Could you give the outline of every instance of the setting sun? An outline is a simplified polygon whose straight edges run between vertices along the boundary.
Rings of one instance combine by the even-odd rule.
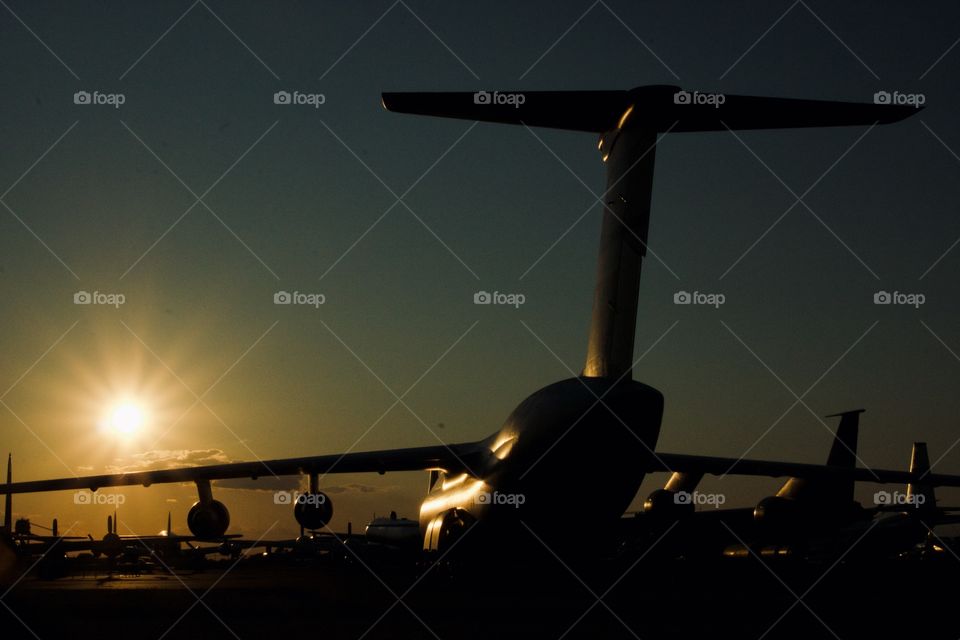
[[[131,403],[122,403],[113,408],[110,413],[107,423],[108,427],[117,434],[124,435],[131,435],[139,431],[143,425],[144,421],[144,411],[138,406]]]

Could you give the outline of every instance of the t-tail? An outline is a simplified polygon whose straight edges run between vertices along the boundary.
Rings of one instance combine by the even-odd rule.
[[[600,133],[599,149],[607,168],[606,188],[601,197],[604,207],[593,309],[583,376],[589,377],[628,378],[632,373],[640,275],[647,248],[656,143],[666,133],[880,124],[902,120],[918,110],[911,106],[870,104],[729,95],[686,91],[674,86],[652,85],[625,91],[501,91],[418,93],[383,93],[383,106],[391,111],[499,123]]]

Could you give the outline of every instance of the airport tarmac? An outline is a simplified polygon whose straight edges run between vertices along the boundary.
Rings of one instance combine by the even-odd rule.
[[[750,638],[825,638],[898,637],[957,638],[960,627],[953,610],[960,564],[954,557],[933,562],[897,561],[837,565],[782,562],[763,564],[751,558],[701,563],[678,561],[570,569],[557,563],[536,567],[436,567],[425,573],[349,565],[241,563],[228,571],[229,563],[200,571],[122,576],[69,577],[51,581],[25,578],[0,600],[3,638],[276,638],[310,635],[326,638],[614,638],[666,639],[711,636]]]

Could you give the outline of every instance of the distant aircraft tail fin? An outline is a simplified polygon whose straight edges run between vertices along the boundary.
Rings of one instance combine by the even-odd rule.
[[[864,409],[857,409],[830,415],[825,417],[841,417],[827,461],[827,465],[854,469],[857,465],[857,457],[859,418]],[[831,483],[831,490],[838,501],[850,502],[854,500],[855,484],[854,479],[844,480],[837,480]]]
[[[855,481],[851,479],[832,479],[827,482],[801,478],[790,478],[776,495],[780,497],[797,500],[815,500],[827,504],[847,505],[854,500]],[[852,469],[856,467],[857,457],[859,418],[864,409],[857,409],[825,416],[825,417],[841,417],[827,460],[827,465]]]
[[[901,120],[919,110],[913,106],[772,98],[685,91],[676,86],[654,85],[623,91],[510,91],[382,93],[382,104],[389,111],[534,127],[545,127],[601,133],[600,150],[607,167],[607,186],[600,199],[604,206],[597,276],[584,376],[621,379],[632,374],[641,263],[646,254],[656,145],[660,134],[671,132],[690,132],[877,124]]]
[[[934,486],[921,482],[907,484],[907,503],[914,506],[922,512],[931,512],[937,510]],[[924,475],[930,472],[930,464],[926,442],[915,442],[912,449],[909,472]]]
[[[12,494],[8,493],[5,496],[4,532],[12,532]],[[8,453],[8,459],[6,481],[8,485],[12,483],[12,454]]]

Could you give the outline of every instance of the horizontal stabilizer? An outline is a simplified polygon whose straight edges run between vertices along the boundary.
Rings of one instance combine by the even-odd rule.
[[[382,94],[383,105],[388,111],[499,123],[595,132],[601,133],[626,125],[653,131],[721,131],[727,129],[766,129],[880,124],[899,121],[919,111],[921,107],[888,103],[876,104],[731,95],[683,90],[676,86],[652,85],[624,91],[512,91],[446,92],[391,92]]]
[[[630,91],[614,91],[455,92],[402,92],[382,94],[382,102],[387,111],[509,124],[524,124],[531,126],[597,132],[603,132],[613,128],[632,102]]]

